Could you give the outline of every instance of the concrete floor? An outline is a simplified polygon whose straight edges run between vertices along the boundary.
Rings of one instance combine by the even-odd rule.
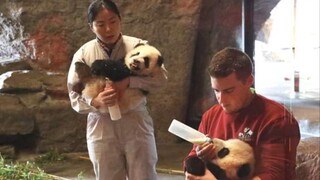
[[[184,177],[182,169],[182,164],[183,160],[190,150],[191,150],[192,146],[189,142],[178,142],[180,143],[170,144],[157,145],[158,150],[158,154],[159,160],[157,166],[158,180],[184,180]],[[93,171],[91,163],[88,159],[88,155],[85,153],[72,153],[67,155],[67,160],[60,162],[53,163],[45,165],[46,166],[40,167],[46,172],[53,175],[58,177],[62,180],[78,180],[79,175],[82,174],[82,180],[95,180]]]

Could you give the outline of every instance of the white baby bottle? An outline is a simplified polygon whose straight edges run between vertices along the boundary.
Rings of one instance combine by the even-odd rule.
[[[114,121],[117,120],[121,119],[122,115],[121,117],[121,113],[117,99],[115,103],[115,104],[111,106],[108,106],[108,110],[112,121],[113,119]],[[109,82],[106,83],[106,88],[110,88],[111,86]]]

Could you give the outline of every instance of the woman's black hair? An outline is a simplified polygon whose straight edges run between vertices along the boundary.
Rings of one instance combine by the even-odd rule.
[[[114,13],[121,19],[120,13],[117,6],[116,5],[113,1],[109,0],[94,0],[90,5],[88,9],[88,15],[87,13],[88,23],[92,24],[95,19],[97,15],[103,7],[113,12]]]

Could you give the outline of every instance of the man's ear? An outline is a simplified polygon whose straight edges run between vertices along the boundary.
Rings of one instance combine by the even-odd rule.
[[[251,87],[253,85],[254,81],[254,76],[251,74],[247,79],[247,85]]]

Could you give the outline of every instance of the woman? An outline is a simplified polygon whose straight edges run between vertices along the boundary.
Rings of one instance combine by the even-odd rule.
[[[132,49],[139,43],[147,43],[147,41],[137,38],[124,35],[121,32],[121,17],[117,7],[111,0],[95,0],[90,5],[88,9],[88,23],[91,30],[96,36],[96,38],[86,43],[75,53],[69,70],[68,79],[68,87],[72,108],[79,113],[88,113],[87,124],[87,141],[89,156],[94,168],[95,175],[97,180],[125,180],[126,176],[130,180],[140,180],[144,179],[149,180],[157,179],[156,171],[157,155],[154,133],[153,122],[146,108],[146,96],[140,97],[143,99],[138,107],[122,115],[121,119],[116,121],[112,121],[109,114],[105,114],[99,113],[98,108],[104,106],[110,106],[114,104],[117,99],[126,88],[138,88],[149,92],[164,86],[167,80],[165,68],[163,66],[163,76],[157,78],[147,77],[129,77],[119,82],[112,83],[112,86],[99,93],[96,97],[90,98],[85,98],[72,89],[78,81],[78,77],[75,71],[75,62],[83,62],[90,66],[92,62],[98,59],[116,60],[124,57],[126,53]]]

